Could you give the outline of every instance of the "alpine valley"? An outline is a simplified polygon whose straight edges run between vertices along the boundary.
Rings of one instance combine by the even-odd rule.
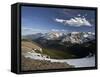
[[[26,35],[22,36],[22,41],[26,41],[31,42],[36,45],[40,47],[42,49],[42,53],[47,55],[51,57],[49,58],[56,59],[71,59],[75,58],[73,59],[77,58],[90,57],[94,55],[95,55],[96,44],[95,33],[93,32],[63,32],[51,31],[53,32],[43,33],[39,33]],[[39,53],[41,53],[40,51]]]

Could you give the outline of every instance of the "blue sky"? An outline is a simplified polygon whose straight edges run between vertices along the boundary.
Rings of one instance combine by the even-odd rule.
[[[52,31],[67,32],[93,32],[95,31],[95,11],[93,10],[84,10],[76,9],[78,10],[72,9],[66,9],[54,8],[38,7],[34,7],[22,6],[21,13],[21,17],[22,15],[21,19],[22,23],[21,21],[22,29],[22,35],[33,34],[42,32],[40,33],[46,33]]]

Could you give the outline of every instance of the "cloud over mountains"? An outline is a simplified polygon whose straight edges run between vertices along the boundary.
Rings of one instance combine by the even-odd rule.
[[[71,18],[68,20],[56,18],[55,21],[63,24],[66,25],[68,24],[70,26],[79,27],[83,26],[87,26],[91,27],[92,25],[88,20],[87,21],[85,17],[73,17],[75,18]]]

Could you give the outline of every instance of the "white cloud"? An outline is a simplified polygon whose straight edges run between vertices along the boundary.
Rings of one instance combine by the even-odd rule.
[[[56,18],[55,21],[62,23],[64,23],[65,20]]]
[[[78,27],[83,26],[87,26],[91,27],[92,26],[90,22],[88,20],[87,21],[85,17],[76,17],[72,18],[68,20],[60,19],[56,18],[55,21],[61,23],[66,24],[64,25],[68,24],[70,26]]]
[[[27,31],[25,30],[31,30],[32,31],[34,29],[26,27],[22,27],[22,31],[23,30]]]
[[[41,29],[36,29],[29,27],[22,27],[22,31],[32,31],[30,32],[34,31],[32,32],[38,31],[36,32],[41,31],[45,31]],[[47,31],[47,30],[46,29],[46,31]]]
[[[58,32],[67,32],[69,30],[61,29],[51,29],[51,31]]]
[[[44,33],[48,32],[48,30],[42,29],[37,29],[30,27],[22,27],[22,35],[34,34],[39,33]]]
[[[79,13],[78,16],[81,16]]]
[[[51,29],[51,31],[60,31],[57,29]]]

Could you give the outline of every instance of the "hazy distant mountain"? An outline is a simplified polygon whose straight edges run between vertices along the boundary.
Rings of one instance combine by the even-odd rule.
[[[35,34],[25,35],[21,37],[24,39],[36,39],[42,37],[44,35],[41,33],[37,33]]]

